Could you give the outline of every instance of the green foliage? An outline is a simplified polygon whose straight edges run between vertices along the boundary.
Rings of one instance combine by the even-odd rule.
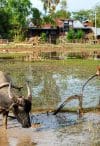
[[[87,20],[91,20],[91,16],[93,12],[92,10],[81,10],[77,12],[73,12],[73,18],[76,20],[78,20],[82,22],[83,21],[89,19]]]
[[[60,0],[41,0],[43,3],[43,5],[45,13],[49,12],[50,14],[55,12],[56,8],[56,7],[60,2]]]
[[[62,10],[66,11],[67,5],[67,1],[66,0],[62,0],[60,1],[61,9]]]
[[[76,39],[79,39],[83,38],[84,34],[85,33],[81,30],[78,30],[76,34]]]
[[[48,24],[48,23],[52,25],[53,26],[55,26],[55,22],[54,18],[49,15],[48,16],[44,16],[42,20],[43,25],[44,24]]]
[[[25,26],[26,22],[26,18],[29,14],[30,8],[31,8],[31,4],[29,0],[18,0],[16,1],[10,0],[8,1],[8,5],[9,11],[10,11],[12,15],[11,16],[11,21],[12,25],[16,25],[20,27]]]
[[[26,55],[23,53],[0,53],[0,59],[19,59],[19,60]]]
[[[71,16],[70,12],[68,12],[64,10],[60,10],[58,11],[54,14],[54,16],[55,18],[66,19],[70,18],[70,14]]]
[[[96,12],[96,23],[97,27],[99,27],[100,29],[100,3],[97,5],[96,6],[94,12]]]
[[[19,31],[15,34],[17,35],[14,35],[13,41],[16,42],[24,41],[24,33]]]
[[[26,30],[28,22],[28,19],[30,15],[32,19],[32,22],[37,26],[41,26],[41,24],[45,24],[48,23],[52,25],[50,26],[55,26],[55,18],[59,18],[64,19],[70,18],[70,12],[66,11],[67,5],[67,4],[66,0],[41,0],[43,3],[45,10],[45,12],[49,12],[43,17],[41,17],[41,12],[36,8],[32,8],[32,4],[31,4],[30,0],[0,0],[0,38],[10,39],[16,41],[20,41],[24,40],[26,33],[27,30]],[[95,25],[95,18],[94,13],[96,10],[96,21],[97,27],[100,27],[100,3],[97,3],[99,4],[95,6],[94,9],[86,10],[81,10],[78,12],[73,12],[73,18],[82,21],[87,19],[91,20]],[[70,30],[67,37],[70,40],[77,38],[78,39],[82,38],[83,35],[81,31],[77,32],[77,34],[73,34],[75,33],[71,30]],[[61,7],[59,11],[56,11],[56,7],[59,3]]]
[[[95,26],[95,11],[96,13],[96,23],[97,27],[100,27],[100,3],[99,1],[98,5],[95,6],[94,9],[85,10],[81,10],[77,12],[73,12],[72,15],[73,13],[73,18],[82,22],[82,21],[86,20],[90,20]]]
[[[7,0],[0,0],[0,8],[4,8],[7,2]]]
[[[44,42],[46,41],[46,33],[41,33],[41,37],[40,35],[41,39],[41,41]]]
[[[71,28],[67,34],[67,39],[69,40],[73,40],[75,37],[75,31],[72,29]]]
[[[5,1],[0,1],[0,19],[2,19],[2,21],[0,21],[0,34],[1,34],[3,38],[8,38],[13,39],[17,38],[17,40],[22,40],[23,36],[24,36],[25,32],[23,32],[23,28],[27,27],[26,26],[26,19],[29,14],[29,13],[31,6],[30,0],[4,0]]]
[[[35,24],[33,25],[40,26],[41,24],[41,13],[37,8],[33,8],[31,9],[32,17],[32,22]]]
[[[9,20],[10,18],[10,14],[3,8],[1,8],[0,11],[0,34],[1,38],[8,38],[9,36],[9,31],[11,27],[11,25]]]
[[[85,33],[81,30],[79,30],[76,32],[72,29],[71,28],[67,34],[67,36],[66,36],[69,41],[71,41],[75,39],[79,40],[79,39],[83,38],[84,34]]]

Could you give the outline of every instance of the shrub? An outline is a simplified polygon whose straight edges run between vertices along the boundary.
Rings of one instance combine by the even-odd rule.
[[[41,41],[43,42],[46,42],[46,33],[42,33],[40,37],[41,37]]]
[[[79,39],[83,38],[84,34],[85,33],[81,30],[78,30],[76,34],[76,39]]]
[[[74,40],[75,36],[75,33],[73,29],[72,30],[71,28],[67,34],[67,39],[70,41]]]

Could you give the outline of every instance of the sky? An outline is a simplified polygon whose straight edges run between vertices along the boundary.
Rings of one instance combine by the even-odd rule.
[[[82,9],[86,9],[84,10],[88,9],[95,8],[93,7],[99,3],[100,5],[100,0],[67,0],[67,10],[71,12],[74,11],[78,11]],[[32,4],[33,2],[33,7],[39,8],[38,9],[42,12],[43,10],[43,6],[41,2],[41,0],[31,0]]]
[[[68,8],[69,11],[79,11],[81,9],[90,9],[95,7],[95,4],[96,6],[99,2],[100,4],[100,0],[67,0]]]

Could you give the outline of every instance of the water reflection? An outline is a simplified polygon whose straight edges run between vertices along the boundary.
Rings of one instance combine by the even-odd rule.
[[[47,63],[43,63],[45,64],[39,63],[23,63],[23,64],[18,62],[14,63],[10,62],[3,63],[2,61],[2,70],[9,72],[12,77],[15,84],[19,85],[23,85],[25,84],[25,80],[30,80],[33,93],[32,92],[33,98],[33,110],[35,107],[35,109],[40,107],[43,108],[47,108],[52,107],[54,108],[68,97],[74,94],[80,94],[83,85],[88,78],[94,73],[96,65],[92,67],[88,70],[89,66],[88,64],[84,66],[80,63],[74,62],[70,66],[70,62],[69,64],[63,64],[57,63],[59,64],[51,63],[53,64]],[[85,89],[84,94],[83,103],[85,107],[92,106],[96,106],[98,103],[100,94],[100,90],[97,90],[100,88],[100,84],[99,79],[96,78],[90,82]],[[72,107],[78,105],[76,101],[71,102],[66,105]],[[24,87],[21,94],[27,94],[26,91],[26,87]]]
[[[67,126],[75,125],[79,123],[79,119],[77,115],[78,114],[68,113],[58,113],[56,116],[51,113],[48,115],[46,113],[42,114],[41,113],[39,114],[33,114],[31,118],[31,120],[34,126],[34,124],[39,124],[39,128],[38,126],[36,130],[38,131],[50,129],[55,129]],[[82,119],[81,121],[83,121]]]
[[[38,105],[35,103],[35,99],[37,101],[38,99],[38,104],[40,105],[44,105],[44,108],[47,104],[47,107],[51,107],[50,106],[54,107],[58,104],[59,104],[63,101],[70,96],[75,94],[79,94],[82,93],[82,87],[85,81],[77,77],[77,78],[71,75],[67,76],[63,74],[64,75],[60,74],[48,73],[44,76],[44,74],[41,80],[41,84],[40,82],[36,87],[34,84],[32,85],[33,91],[34,105]],[[100,84],[96,78],[93,82],[92,80],[91,83],[87,85],[87,86],[84,91],[83,106],[86,107],[95,106],[97,105],[99,100],[100,90],[98,90]],[[77,106],[78,104],[79,103],[75,100],[67,104],[68,108],[69,107]],[[37,76],[33,77],[36,78],[37,78]],[[42,99],[42,103],[40,102]]]
[[[60,143],[62,143],[61,146],[65,145],[78,146],[76,145],[86,146],[84,145],[89,146],[87,145],[99,146],[100,142],[99,141],[99,128],[98,124],[93,122],[94,121],[87,121],[86,123],[82,122],[81,122],[76,125],[69,126],[58,129],[57,133],[57,137],[58,137]]]
[[[3,131],[0,126],[0,146],[56,146],[64,146],[68,145],[75,146],[81,145],[82,146],[100,146],[99,140],[100,128],[100,119],[99,114],[97,115],[85,114],[82,119],[78,120],[77,114],[66,113],[62,113],[55,116],[50,113],[49,115],[45,114],[32,115],[32,123],[40,123],[40,127],[33,127],[26,131],[22,128],[11,126],[14,128],[10,128],[6,131]],[[94,74],[94,67],[88,71],[88,67],[81,64],[78,66],[74,64],[74,66],[70,66],[67,64],[64,65],[48,64],[45,65],[36,63],[38,64],[31,63],[33,64],[10,63],[8,66],[7,62],[3,64],[4,69],[0,68],[5,71],[7,70],[11,75],[15,84],[20,85],[24,85],[26,79],[30,80],[33,93],[33,110],[38,108],[42,109],[54,107],[55,109],[63,101],[69,96],[75,94],[80,94],[82,86],[91,74]],[[98,90],[100,87],[100,80],[96,79],[90,82],[85,89],[83,101],[84,107],[96,106],[98,103],[100,94],[100,90]],[[77,101],[72,101],[65,106],[69,107],[73,107],[78,105]],[[27,94],[25,86],[22,91],[22,94]],[[11,121],[12,125],[15,122]],[[33,142],[36,141],[36,143]]]

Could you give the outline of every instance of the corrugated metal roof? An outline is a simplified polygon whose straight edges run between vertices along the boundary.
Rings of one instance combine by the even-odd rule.
[[[77,28],[90,29],[92,30],[95,35],[95,32],[97,36],[100,36],[100,28],[96,28],[95,30],[95,27],[90,27],[92,26],[86,27],[78,20],[75,21],[73,21],[73,28]]]
[[[91,27],[92,30],[95,35],[95,32],[97,36],[100,36],[100,28],[96,28],[95,30],[95,27]]]
[[[84,28],[84,26],[79,20],[75,20],[74,22],[73,20],[73,27],[76,28]]]

